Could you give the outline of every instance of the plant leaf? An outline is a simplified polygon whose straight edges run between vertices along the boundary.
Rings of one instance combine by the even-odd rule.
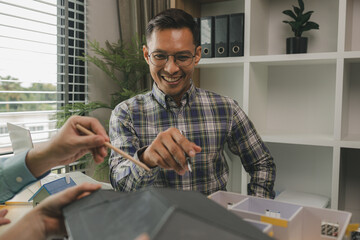
[[[87,115],[91,112],[97,109],[102,108],[109,108],[111,107],[107,104],[100,102],[92,102],[90,103],[80,103],[68,104],[60,108],[60,109],[56,114],[57,123],[57,127],[61,127],[67,120],[67,119],[73,115],[85,116]]]
[[[297,16],[290,10],[284,10],[282,13],[289,16],[295,20],[296,20]]]
[[[310,18],[311,17],[311,13],[309,11],[308,13],[301,15],[298,20],[299,20],[300,23],[301,21],[301,25],[305,24]]]
[[[302,11],[300,10],[301,9],[295,6],[293,6],[294,11],[297,17],[301,16],[302,15]]]
[[[314,11],[309,11],[305,13],[302,15],[310,14],[310,16],[313,12],[314,14]]]
[[[303,12],[304,10],[304,5],[303,0],[298,0],[299,8],[300,6],[300,11]]]
[[[314,29],[319,29],[319,25],[317,23],[309,21],[309,22],[306,23],[305,26],[302,27],[302,31],[308,31]]]

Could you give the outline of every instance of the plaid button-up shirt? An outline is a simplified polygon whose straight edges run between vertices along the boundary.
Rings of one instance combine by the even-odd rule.
[[[272,198],[275,196],[273,189],[275,179],[276,169],[273,159],[251,122],[246,115],[234,100],[196,87],[192,84],[190,89],[182,96],[181,107],[177,105],[171,97],[164,94],[154,83],[153,90],[143,95],[138,95],[119,104],[112,112],[109,133],[112,144],[136,158],[150,145],[159,133],[173,127],[182,131],[186,138],[195,143],[203,149],[190,160],[192,172],[187,172],[182,176],[171,170],[166,170],[159,167],[153,168],[148,172],[113,151],[109,159],[111,183],[116,190],[123,191],[132,191],[146,186],[167,187],[178,189],[199,191],[207,195],[220,190],[226,190],[229,173],[229,168],[223,153],[226,142],[230,150],[235,154],[239,156],[245,169],[250,174],[251,178],[247,191],[249,195]]]

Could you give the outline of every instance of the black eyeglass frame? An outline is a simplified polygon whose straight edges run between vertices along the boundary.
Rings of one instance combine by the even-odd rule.
[[[152,52],[149,54],[148,55],[149,58],[151,63],[155,66],[160,67],[165,66],[169,59],[169,56],[173,56],[174,58],[174,63],[179,67],[180,67],[177,63],[177,59],[176,56],[177,54],[181,54],[182,53],[168,54],[163,53],[163,55],[166,55],[166,60],[164,64],[160,65],[156,65],[156,64],[152,62],[151,57],[152,54],[155,53],[160,53],[162,52],[154,51],[156,52]],[[195,51],[194,55],[191,55],[192,61],[187,65],[183,65],[182,67],[186,67],[192,64],[190,63],[193,63],[194,59],[194,58],[196,55],[196,48]],[[190,51],[189,53],[191,54]]]

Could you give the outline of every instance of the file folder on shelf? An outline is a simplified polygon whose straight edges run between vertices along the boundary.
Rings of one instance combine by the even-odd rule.
[[[229,17],[229,56],[243,56],[244,54],[244,13],[237,13],[235,14],[230,14]]]
[[[200,29],[201,35],[201,42],[202,52],[201,54],[203,58],[209,58],[214,57],[214,19],[213,15],[208,17],[202,17],[201,20],[200,24],[201,30]]]
[[[199,36],[198,34],[199,45],[200,43],[201,35],[200,37],[201,33],[200,30],[201,32],[200,23],[200,18],[194,18],[195,23],[197,24],[198,32]]]
[[[229,55],[229,15],[221,15],[219,16],[215,16],[215,57],[228,57]]]

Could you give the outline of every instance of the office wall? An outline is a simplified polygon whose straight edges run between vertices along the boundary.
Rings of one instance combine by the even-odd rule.
[[[96,0],[88,0],[87,15],[87,32],[88,40],[96,40],[100,42],[101,46],[105,46],[105,41],[107,40],[112,43],[118,41],[120,37],[118,24],[116,0],[104,0],[100,1]],[[89,99],[91,102],[98,101],[109,103],[111,98],[110,94],[116,91],[118,86],[93,64],[89,64],[88,70],[89,78],[88,76],[89,90]],[[111,112],[111,110],[100,109],[93,112],[91,115],[99,119],[104,125],[106,128]]]

